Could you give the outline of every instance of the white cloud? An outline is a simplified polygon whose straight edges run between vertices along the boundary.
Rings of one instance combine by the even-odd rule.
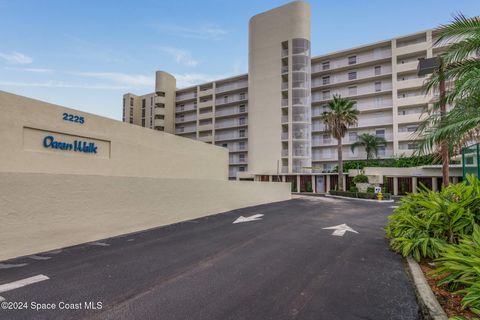
[[[123,73],[109,72],[69,72],[69,74],[85,77],[114,81],[114,82],[130,86],[143,87],[153,87],[155,79],[153,72],[151,76],[141,75],[132,75]]]
[[[29,64],[33,62],[32,58],[22,53],[17,52],[5,53],[0,52],[0,58],[4,60],[9,64]]]
[[[172,56],[177,63],[187,66],[192,67],[196,66],[198,63],[198,61],[192,58],[190,52],[187,51],[182,49],[171,47],[159,47],[159,50]]]
[[[213,25],[203,25],[195,27],[188,27],[172,24],[167,25],[163,24],[156,24],[152,25],[154,29],[161,33],[165,33],[170,35],[183,37],[188,38],[200,39],[211,40],[218,40],[223,38],[230,33],[223,28]]]
[[[21,71],[37,73],[50,73],[54,72],[54,70],[45,68],[27,68],[9,67],[5,67],[4,69],[8,70]]]

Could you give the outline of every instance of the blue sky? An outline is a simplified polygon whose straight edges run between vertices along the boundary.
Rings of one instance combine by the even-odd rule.
[[[155,70],[164,70],[176,75],[179,87],[190,85],[236,74],[247,72],[248,50],[248,19],[256,14],[289,2],[278,0],[228,0],[179,1],[139,0],[134,1],[110,0],[0,0],[0,90],[11,92],[121,120],[121,103],[123,93],[145,94],[153,91]],[[480,15],[480,2],[476,0],[405,0],[399,1],[375,0],[310,1],[312,12],[312,56],[382,40],[431,28],[450,21],[453,13],[462,12],[468,16]]]

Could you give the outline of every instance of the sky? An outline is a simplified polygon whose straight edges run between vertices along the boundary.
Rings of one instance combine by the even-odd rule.
[[[156,70],[164,70],[176,76],[179,88],[247,72],[248,68],[248,21],[251,16],[289,2],[280,0],[169,0],[0,0],[0,90],[6,91],[108,117],[121,120],[123,94],[129,92],[139,95],[154,92],[154,74]],[[354,47],[432,28],[450,22],[453,14],[460,12],[468,16],[480,15],[480,0],[311,0],[311,30],[312,56]]]

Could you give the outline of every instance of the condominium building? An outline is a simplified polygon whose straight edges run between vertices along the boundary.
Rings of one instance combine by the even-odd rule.
[[[380,159],[412,154],[416,147],[414,132],[432,100],[432,94],[425,94],[422,88],[424,78],[417,76],[418,59],[436,56],[445,47],[434,45],[435,33],[430,30],[319,56],[310,57],[310,9],[308,3],[296,1],[255,16],[249,22],[249,73],[176,90],[175,78],[164,71],[157,71],[155,92],[140,97],[130,93],[124,95],[123,102],[124,121],[149,128],[164,131],[228,148],[230,152],[229,176],[234,179],[239,172],[245,172],[242,176],[253,175],[278,176],[312,174],[319,176],[334,169],[337,159],[336,141],[327,130],[319,116],[328,109],[327,104],[337,94],[355,101],[356,108],[360,111],[357,125],[350,128],[343,141],[343,160],[366,159],[365,151],[359,148],[351,152],[351,144],[357,141],[360,134],[369,133],[385,138],[387,143],[378,150]]]

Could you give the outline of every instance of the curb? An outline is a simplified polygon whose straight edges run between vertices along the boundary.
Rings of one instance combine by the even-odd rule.
[[[418,263],[411,257],[406,257],[409,272],[413,280],[415,287],[416,294],[425,319],[430,320],[448,320],[448,317],[439,303],[426,280],[424,275]]]
[[[325,194],[326,197],[329,197],[343,199],[352,200],[363,201],[379,203],[392,203],[395,201],[391,199],[389,200],[380,200],[382,201],[371,199],[366,199],[349,197],[339,196],[335,195]]]

